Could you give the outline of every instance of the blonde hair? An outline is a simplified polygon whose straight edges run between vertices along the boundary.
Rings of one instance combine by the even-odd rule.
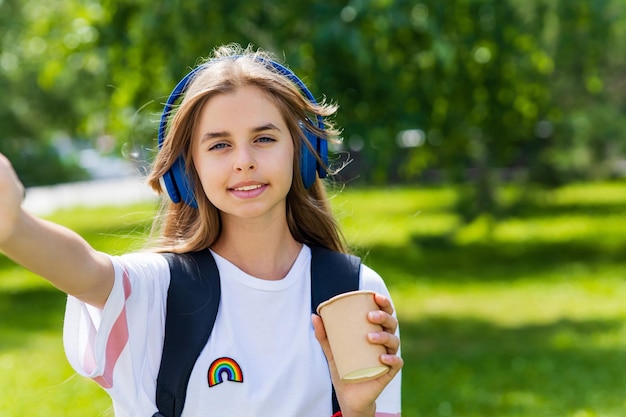
[[[206,62],[193,79],[169,124],[167,134],[153,164],[152,170],[148,177],[148,185],[158,193],[165,193],[160,179],[171,167],[180,155],[184,157],[186,173],[192,184],[198,207],[193,208],[183,203],[174,204],[165,197],[153,225],[153,242],[156,251],[168,251],[180,253],[202,250],[212,246],[220,236],[222,226],[220,212],[208,199],[203,190],[191,157],[192,137],[196,122],[203,107],[212,97],[221,94],[228,94],[243,86],[254,86],[265,92],[278,108],[286,123],[294,143],[294,175],[291,188],[287,196],[287,221],[290,232],[297,241],[312,246],[319,246],[342,252],[347,252],[345,241],[337,223],[332,214],[323,183],[318,177],[309,189],[305,189],[300,173],[300,152],[302,146],[307,146],[316,155],[303,133],[300,123],[305,123],[308,130],[325,140],[338,139],[340,132],[327,118],[336,112],[338,106],[322,101],[316,105],[302,95],[299,88],[285,76],[275,71],[264,62],[275,60],[271,54],[249,47],[244,49],[235,44],[216,48],[212,58]],[[324,118],[324,130],[310,120],[317,120],[318,115]]]

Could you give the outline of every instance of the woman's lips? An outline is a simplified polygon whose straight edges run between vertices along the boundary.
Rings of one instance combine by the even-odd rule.
[[[262,194],[268,186],[267,184],[262,184],[256,183],[258,184],[245,184],[237,185],[228,189],[234,195],[240,198],[254,198]]]

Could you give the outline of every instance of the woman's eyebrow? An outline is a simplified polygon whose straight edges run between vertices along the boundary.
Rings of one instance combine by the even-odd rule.
[[[205,142],[205,141],[213,139],[217,139],[226,137],[230,136],[228,132],[223,131],[221,132],[208,132],[203,134],[201,138],[201,143]]]
[[[268,123],[263,125],[262,125],[252,129],[251,131],[254,133],[271,130],[276,130],[280,132],[280,130],[277,126],[272,123]]]

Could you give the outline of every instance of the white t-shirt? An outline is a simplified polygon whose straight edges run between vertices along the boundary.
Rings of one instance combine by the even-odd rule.
[[[221,300],[214,329],[191,374],[182,417],[227,416],[241,416],[330,417],[332,413],[330,376],[326,359],[313,331],[310,307],[310,249],[304,246],[287,276],[277,281],[258,279],[247,274],[213,252],[220,273],[221,285]],[[111,258],[115,271],[115,284],[103,310],[96,309],[70,296],[67,305],[64,329],[64,343],[68,360],[77,372],[98,382],[112,397],[116,417],[150,417],[156,412],[155,393],[163,343],[167,293],[170,277],[168,264],[163,256],[153,253],[140,253]],[[378,397],[376,415],[380,417],[400,416],[400,373]],[[362,265],[360,287],[390,296],[383,280],[370,268]]]

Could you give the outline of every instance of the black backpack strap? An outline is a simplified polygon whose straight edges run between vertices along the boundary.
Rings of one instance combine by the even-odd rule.
[[[361,259],[353,255],[344,254],[319,247],[311,247],[312,258],[311,265],[311,308],[312,312],[316,312],[319,304],[337,295],[347,292],[354,291],[359,289]]]
[[[219,272],[213,256],[208,249],[202,251],[185,254],[164,254],[169,264],[171,277],[168,291],[164,343],[156,391],[156,404],[159,411],[152,417],[179,417],[183,409],[189,378],[196,361],[207,342],[215,323],[220,301],[220,283]]]
[[[313,313],[317,313],[317,307],[323,302],[333,297],[342,293],[358,290],[360,282],[360,275],[361,259],[355,256],[332,251],[321,247],[311,247],[312,258],[311,263],[311,309]],[[337,400],[335,391],[333,386],[332,393],[333,414],[339,412],[340,408]]]

